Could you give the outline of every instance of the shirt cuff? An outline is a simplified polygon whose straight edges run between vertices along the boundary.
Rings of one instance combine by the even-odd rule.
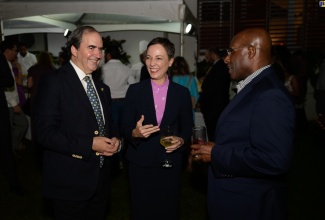
[[[122,141],[123,140],[119,139],[119,143],[120,143],[118,147],[117,152],[120,152],[122,149]]]

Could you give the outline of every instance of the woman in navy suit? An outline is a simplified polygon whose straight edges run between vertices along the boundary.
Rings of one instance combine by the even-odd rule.
[[[143,220],[162,219],[175,220],[179,218],[180,179],[183,160],[183,153],[185,153],[190,140],[193,123],[191,98],[188,89],[169,80],[167,74],[168,68],[172,65],[175,50],[174,44],[165,38],[155,38],[148,44],[147,49],[146,65],[151,78],[130,86],[126,95],[126,105],[122,124],[124,135],[129,144],[126,154],[126,158],[129,163],[130,196],[131,200],[131,220]],[[172,127],[175,133],[174,139],[171,146],[164,148],[160,143],[161,131],[168,126]],[[167,168],[161,166],[166,157],[172,162],[172,167]]]

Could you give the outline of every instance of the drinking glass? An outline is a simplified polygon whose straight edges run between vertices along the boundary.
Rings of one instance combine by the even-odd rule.
[[[207,138],[206,129],[204,126],[195,126],[197,127],[193,127],[192,132],[192,144],[197,144],[201,145],[206,143],[207,142]],[[195,154],[194,159],[198,159],[199,155],[196,155]]]
[[[173,141],[175,137],[175,133],[173,128],[169,126],[167,127],[161,131],[161,133],[160,144],[164,146],[165,148],[170,146],[173,145],[172,141]],[[166,153],[166,158],[163,162],[162,167],[167,168],[171,168],[173,166],[171,161],[167,158],[167,151]]]

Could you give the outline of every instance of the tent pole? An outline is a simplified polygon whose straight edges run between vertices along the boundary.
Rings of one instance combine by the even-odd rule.
[[[4,41],[4,37],[3,28],[3,20],[0,20],[0,33],[1,37],[0,42]]]
[[[180,27],[180,56],[183,56],[184,40],[184,23],[182,20]]]

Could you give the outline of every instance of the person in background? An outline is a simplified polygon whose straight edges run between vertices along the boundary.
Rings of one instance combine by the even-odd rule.
[[[101,73],[102,73],[101,77],[104,83],[110,87],[112,100],[112,117],[114,130],[118,131],[117,132],[117,137],[121,139],[121,129],[122,115],[124,110],[125,102],[125,96],[128,88],[130,84],[135,83],[135,79],[133,78],[131,69],[120,61],[121,56],[120,51],[118,47],[114,45],[108,45],[105,51],[105,60],[107,61],[101,68]],[[117,163],[120,169],[123,169],[123,156],[122,152],[118,154]]]
[[[33,107],[35,98],[38,90],[40,80],[44,75],[49,73],[55,70],[56,69],[54,66],[53,60],[50,54],[46,51],[42,51],[38,56],[38,62],[34,65],[28,69],[27,84],[27,88],[29,89],[30,97],[30,106],[31,112],[33,111]]]
[[[305,133],[308,129],[308,122],[306,112],[306,98],[308,86],[307,86],[310,75],[314,73],[314,71],[310,66],[310,65],[305,56],[305,52],[299,49],[299,50],[293,52],[291,59],[293,70],[293,74],[297,81],[298,88],[297,93],[293,98],[295,106],[296,114],[296,131]]]
[[[18,59],[18,63],[22,64],[21,65],[21,69],[23,76],[23,77],[27,77],[28,71],[29,68],[37,63],[37,59],[35,55],[29,52],[26,44],[22,42],[20,42],[18,46],[18,50],[19,52],[17,55]],[[27,82],[26,82],[22,84],[25,86],[26,86]]]
[[[193,111],[196,107],[196,104],[198,100],[199,96],[198,90],[197,81],[196,77],[190,73],[188,64],[184,57],[179,56],[174,58],[174,61],[171,67],[172,71],[171,72],[171,77],[170,77],[172,81],[181,85],[189,89],[192,101],[192,105]]]
[[[317,119],[317,121],[321,129],[325,130],[325,48],[323,48],[322,53],[322,57],[319,70],[319,75],[316,84],[315,95]]]
[[[207,130],[208,140],[213,141],[214,139],[215,131],[218,119],[220,115],[229,102],[230,97],[229,92],[230,82],[231,82],[227,67],[222,58],[222,54],[220,50],[216,48],[211,48],[207,50],[206,56],[207,62],[211,63],[212,66],[207,73],[202,84],[201,89],[202,90],[198,101],[198,105],[203,115],[204,120]]]
[[[53,62],[51,55],[47,52],[45,51],[41,51],[38,56],[38,60],[37,64],[34,65],[28,69],[27,83],[27,87],[29,91],[29,102],[25,105],[28,105],[25,109],[27,108],[30,113],[30,134],[33,145],[36,155],[36,157],[41,168],[42,162],[41,163],[42,155],[42,148],[35,141],[35,127],[34,116],[33,111],[34,113],[34,107],[35,99],[39,86],[40,81],[42,77],[46,74],[48,74],[56,69]]]
[[[58,57],[58,65],[61,66],[62,66],[68,62],[69,62],[69,60],[68,53],[67,53],[65,48],[63,47],[64,48],[60,48],[63,50],[59,52]]]
[[[193,123],[193,119],[192,106],[190,94],[188,89],[169,80],[167,74],[168,68],[173,64],[175,49],[174,44],[167,39],[158,37],[154,39],[149,43],[147,48],[146,65],[151,78],[131,85],[127,91],[122,124],[122,130],[124,137],[129,143],[126,153],[126,159],[128,160],[129,170],[130,202],[131,201],[130,211],[132,220],[176,220],[180,218],[180,198],[181,174],[185,150],[189,146]],[[169,126],[175,132],[173,140],[170,146],[165,148],[160,143],[161,132]],[[172,162],[172,167],[166,168],[161,166],[166,157]]]
[[[14,61],[11,62],[12,66],[12,70],[14,74],[18,95],[19,100],[19,104],[23,111],[25,115],[28,114],[28,111],[25,111],[27,103],[27,101],[24,89],[22,85],[23,76],[22,75],[21,66],[18,62],[17,56]],[[20,146],[18,149],[14,149],[14,154],[16,157],[17,158],[21,158],[22,156],[23,150],[25,149],[25,145],[21,142],[20,141]]]
[[[14,156],[13,152],[12,141],[12,134],[10,118],[9,110],[8,105],[6,98],[5,91],[14,89],[15,83],[11,67],[11,62],[17,55],[17,48],[11,41],[6,40],[0,43],[0,102],[0,122],[0,162],[3,168],[3,172],[7,179],[10,187],[10,191],[18,195],[25,195],[27,192],[25,188],[23,187],[19,178]]]
[[[20,159],[23,148],[22,141],[26,133],[29,123],[23,111],[20,103],[18,91],[16,82],[15,80],[15,85],[11,88],[7,88],[5,91],[6,98],[9,110],[10,116],[10,120],[12,132],[12,144],[13,150],[16,156]],[[5,41],[1,44],[2,46],[2,53],[10,63],[10,67],[12,70],[12,63],[16,59],[17,55],[17,46],[9,41]],[[13,74],[14,80],[16,79]],[[14,75],[13,71],[12,72]]]
[[[14,72],[17,89],[18,94],[19,98],[19,102],[21,107],[23,107],[26,103],[26,97],[23,86],[22,85],[23,76],[22,75],[22,71],[20,63],[18,63],[18,58],[16,57],[14,61],[12,63],[12,68],[13,72]]]
[[[56,219],[83,220],[93,219],[100,220],[106,219],[106,214],[109,201],[110,179],[110,157],[120,150],[120,141],[114,135],[111,118],[111,96],[109,87],[103,83],[92,79],[92,72],[96,70],[102,57],[103,44],[101,35],[92,26],[80,26],[72,32],[68,39],[66,46],[70,56],[70,61],[56,71],[43,75],[40,83],[35,102],[34,111],[36,139],[43,147],[42,195],[52,202]]]
[[[22,80],[22,84],[23,86],[27,86],[27,82],[28,70],[29,68],[37,63],[37,59],[35,55],[29,52],[28,49],[27,45],[23,42],[20,42],[18,46],[18,50],[19,52],[17,56],[18,58],[18,63],[20,63],[21,67],[22,75],[23,79]],[[25,137],[28,140],[32,140],[31,127],[31,123],[30,112],[28,112],[30,108],[27,105],[23,107],[26,113],[26,117],[28,121],[29,125],[26,132]]]
[[[295,122],[295,111],[291,98],[283,84],[278,78],[274,70],[271,66],[271,48],[272,44],[270,36],[263,28],[250,28],[240,32],[232,39],[225,62],[228,66],[231,79],[239,81],[237,94],[224,110],[219,119],[216,130],[215,141],[200,145],[192,145],[192,155],[199,160],[210,164],[208,171],[208,207],[209,219],[214,220],[221,219],[262,220],[287,220],[286,192],[285,175],[288,171],[291,164]]]
[[[147,68],[145,63],[146,57],[146,49],[143,53],[144,60],[144,64],[141,69],[140,76],[140,82],[147,79],[150,79],[150,75]]]
[[[174,58],[174,61],[171,67],[171,75],[170,77],[172,81],[181,85],[189,89],[189,90],[191,97],[193,112],[193,117],[194,123],[195,125],[195,116],[194,112],[199,97],[197,81],[196,77],[190,73],[188,64],[184,57],[178,56]],[[188,160],[187,169],[191,172],[192,170],[192,157],[190,153],[187,153],[188,157],[187,156]]]
[[[141,76],[142,68],[146,69],[145,65],[146,53],[146,49],[148,42],[146,41],[140,41],[139,46],[139,53],[140,51],[139,60],[141,61],[131,66],[132,76],[134,77],[135,81],[135,82],[139,82],[141,78]]]

